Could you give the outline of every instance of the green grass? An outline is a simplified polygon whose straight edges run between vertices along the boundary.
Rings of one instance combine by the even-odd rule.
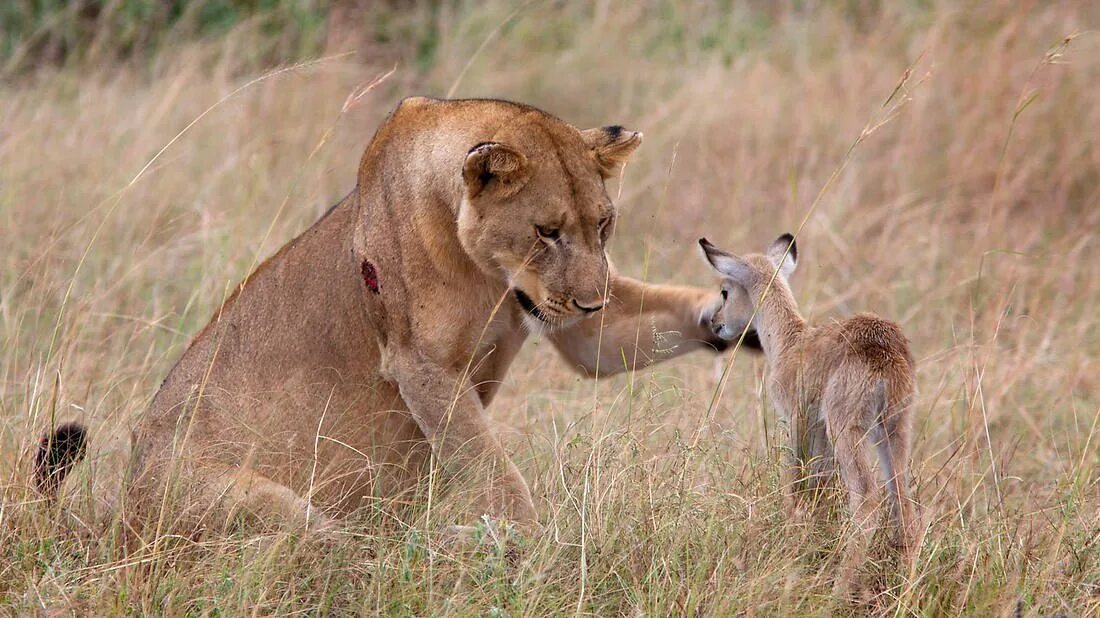
[[[1100,320],[1097,316],[1100,128],[1100,14],[1089,5],[989,6],[980,11],[951,0],[870,5],[855,3],[544,3],[507,2],[414,4],[391,12],[373,5],[335,37],[316,4],[274,3],[269,18],[243,17],[245,4],[208,1],[146,34],[124,25],[133,3],[111,3],[110,17],[57,61],[28,61],[29,42],[72,16],[43,2],[13,30],[5,13],[3,57],[11,78],[0,92],[0,614],[55,610],[80,614],[682,615],[832,615],[876,611],[890,616],[989,615],[1095,615],[1100,609]],[[596,384],[576,377],[545,342],[528,342],[489,411],[535,494],[545,535],[464,553],[446,548],[436,527],[457,514],[367,510],[326,539],[235,528],[194,541],[166,539],[157,547],[123,551],[114,534],[85,534],[68,512],[50,510],[28,485],[28,455],[50,416],[82,419],[94,428],[96,476],[83,468],[76,480],[107,483],[127,455],[111,438],[126,433],[184,347],[250,266],[306,227],[353,186],[358,159],[377,122],[406,94],[497,96],[533,103],[581,126],[620,124],[645,131],[646,142],[611,193],[622,211],[611,253],[620,271],[652,280],[715,285],[693,246],[699,235],[747,252],[798,226],[853,142],[911,66],[898,115],[863,139],[808,219],[799,239],[802,263],[793,283],[803,311],[815,321],[868,309],[901,321],[918,359],[919,396],[912,469],[926,524],[925,541],[913,570],[899,573],[883,554],[866,566],[881,593],[867,608],[843,605],[831,596],[843,511],[810,528],[786,520],[780,505],[780,427],[760,393],[764,370],[759,358],[694,356]],[[265,66],[323,56],[325,60],[252,82]],[[134,33],[129,51],[94,47],[117,28]],[[343,111],[356,88],[394,67],[398,72]],[[721,396],[711,410],[721,362],[733,362]],[[1048,55],[1072,32],[1081,32],[1053,63]],[[263,27],[303,19],[301,29]],[[136,183],[131,180],[170,142]]]
[[[328,4],[317,0],[12,0],[0,6],[0,67],[8,73],[19,73],[54,64],[85,65],[98,62],[111,62],[133,58],[145,61],[161,50],[192,40],[221,38],[235,29],[255,31],[250,43],[258,47],[249,51],[260,64],[268,64],[318,52],[322,46]]]

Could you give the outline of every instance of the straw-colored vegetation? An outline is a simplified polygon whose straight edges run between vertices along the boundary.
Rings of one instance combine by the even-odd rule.
[[[82,22],[67,46],[35,61],[64,19],[26,13],[18,39],[5,22],[0,114],[0,611],[216,615],[379,612],[406,615],[684,614],[819,615],[870,609],[892,615],[1097,615],[1100,597],[1100,123],[1100,11],[1089,3],[954,2],[686,3],[362,3],[329,20],[311,3],[273,2],[282,32],[254,12],[164,35],[135,31],[124,50]],[[781,430],[762,395],[762,360],[743,351],[721,357],[700,354],[598,384],[575,376],[545,343],[528,343],[490,410],[533,489],[546,534],[507,551],[447,552],[415,512],[401,523],[364,513],[327,540],[300,539],[294,532],[239,532],[125,552],[110,534],[90,538],[40,500],[29,484],[27,455],[50,417],[86,419],[100,444],[140,414],[173,361],[240,278],[353,187],[358,158],[379,120],[404,94],[499,96],[536,104],[580,126],[618,123],[645,131],[646,142],[615,188],[622,217],[611,251],[619,270],[651,280],[717,284],[693,244],[702,234],[729,248],[751,250],[800,225],[801,270],[792,283],[805,314],[816,321],[867,309],[901,322],[919,359],[912,470],[927,529],[915,567],[897,574],[885,558],[866,565],[879,593],[862,609],[832,599],[841,517],[814,528],[786,521],[781,506]],[[311,57],[321,60],[258,79],[266,62],[292,64]],[[394,67],[393,75],[359,98],[360,86]]]

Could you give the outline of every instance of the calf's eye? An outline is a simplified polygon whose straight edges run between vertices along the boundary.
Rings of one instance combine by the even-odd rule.
[[[724,289],[722,290],[721,291],[721,296],[723,300],[728,300],[728,291]]]

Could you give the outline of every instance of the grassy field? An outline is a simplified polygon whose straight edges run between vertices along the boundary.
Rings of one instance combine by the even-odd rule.
[[[85,56],[10,73],[0,89],[0,613],[221,615],[272,614],[521,615],[828,615],[867,611],[896,616],[1100,615],[1100,311],[1100,8],[1093,3],[991,2],[803,3],[495,2],[373,11],[272,73],[256,69],[256,49],[273,49],[262,28],[247,20],[134,57]],[[622,218],[610,251],[621,272],[650,280],[717,284],[694,250],[699,235],[739,250],[759,250],[779,233],[799,229],[800,268],[792,283],[806,315],[817,321],[869,309],[902,322],[918,358],[919,397],[912,468],[927,530],[918,562],[897,574],[882,562],[880,594],[865,607],[844,606],[830,596],[840,523],[811,528],[786,521],[781,507],[779,426],[762,393],[763,362],[750,354],[692,356],[632,375],[592,382],[576,377],[544,342],[529,341],[490,410],[531,486],[547,533],[515,552],[443,552],[417,519],[379,527],[370,516],[347,522],[337,543],[320,543],[284,532],[209,537],[181,550],[125,554],[109,535],[89,539],[43,503],[29,485],[27,456],[50,417],[84,419],[102,446],[143,411],[170,365],[239,279],[351,189],[361,152],[384,113],[409,94],[504,97],[538,105],[581,127],[618,123],[645,132],[646,142],[615,187]],[[395,68],[392,75],[365,94],[361,86]]]

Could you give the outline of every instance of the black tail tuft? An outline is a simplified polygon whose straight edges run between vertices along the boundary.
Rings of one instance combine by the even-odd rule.
[[[51,497],[56,494],[64,479],[75,464],[85,456],[87,445],[87,431],[80,423],[68,423],[59,426],[52,432],[44,436],[41,440],[35,456],[34,475],[37,488],[43,493]]]

